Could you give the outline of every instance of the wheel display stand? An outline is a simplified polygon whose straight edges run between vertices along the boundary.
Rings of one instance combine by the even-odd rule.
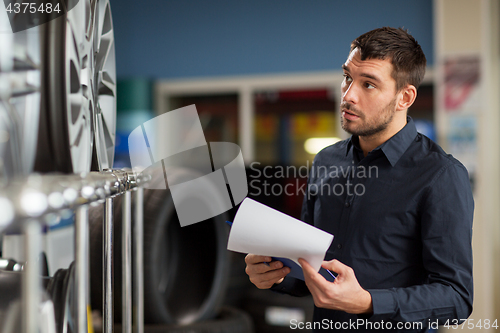
[[[75,331],[79,333],[88,332],[89,276],[89,220],[88,209],[91,204],[104,202],[103,241],[104,246],[103,263],[103,332],[109,333],[113,332],[113,287],[112,274],[113,252],[113,197],[123,195],[122,214],[123,218],[122,241],[122,332],[144,332],[143,274],[143,187],[150,179],[149,175],[138,174],[129,169],[110,169],[100,172],[92,172],[80,175],[41,175],[35,174],[12,181],[0,190],[0,230],[12,226],[20,227],[25,237],[25,246],[26,261],[22,275],[22,333],[38,333],[39,317],[39,305],[41,301],[42,289],[37,261],[41,251],[42,228],[48,220],[53,219],[65,211],[75,210],[75,287],[72,307],[75,311],[76,320]],[[132,234],[132,195],[134,195],[134,212],[133,225],[134,230]],[[134,327],[132,327],[132,308],[134,308]]]

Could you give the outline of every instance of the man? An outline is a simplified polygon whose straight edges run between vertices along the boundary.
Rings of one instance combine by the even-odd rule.
[[[402,29],[380,28],[362,35],[352,42],[349,56],[343,66],[344,78],[342,85],[341,116],[342,128],[351,134],[351,138],[325,148],[315,157],[302,210],[302,220],[335,235],[327,254],[323,267],[339,274],[333,283],[326,280],[303,259],[299,260],[304,272],[305,282],[286,276],[290,271],[278,261],[270,262],[272,258],[248,254],[246,272],[257,287],[300,296],[311,293],[315,301],[313,329],[357,329],[361,331],[424,331],[439,324],[452,324],[469,316],[472,310],[473,291],[471,238],[472,234],[473,200],[467,172],[464,166],[428,138],[417,132],[413,120],[407,116],[407,111],[414,101],[425,72],[426,60],[421,48],[412,36]],[[353,170],[346,173],[332,172],[334,166],[336,170]]]

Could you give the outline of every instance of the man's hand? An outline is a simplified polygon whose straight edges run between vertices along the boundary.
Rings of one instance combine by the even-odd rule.
[[[299,261],[303,269],[306,284],[310,291],[317,307],[343,311],[354,314],[369,313],[373,312],[371,296],[370,293],[362,288],[359,284],[352,268],[343,264],[337,260],[327,261],[323,262],[322,267],[339,274],[333,283],[328,281],[320,274],[314,270],[306,260],[300,258]]]
[[[283,267],[283,263],[279,261],[272,261],[271,257],[249,254],[244,258],[247,265],[245,271],[248,274],[250,281],[260,289],[268,289],[276,283],[281,283],[285,277],[291,270],[287,267]]]

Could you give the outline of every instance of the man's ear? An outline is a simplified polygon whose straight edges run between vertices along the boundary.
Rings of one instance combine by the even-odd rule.
[[[414,102],[416,98],[417,94],[417,89],[412,85],[408,85],[402,89],[399,93],[400,95],[399,102],[398,102],[396,110],[398,111],[407,110]]]

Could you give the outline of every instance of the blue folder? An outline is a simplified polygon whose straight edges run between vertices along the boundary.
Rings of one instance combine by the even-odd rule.
[[[273,261],[277,260],[282,262],[284,266],[288,267],[292,270],[291,271],[287,276],[293,277],[301,280],[305,280],[304,277],[302,268],[292,260],[287,258],[277,257],[273,257]],[[321,267],[319,271],[319,275],[320,274],[327,280],[331,282],[333,282],[335,279],[334,275],[327,270],[322,267]]]

